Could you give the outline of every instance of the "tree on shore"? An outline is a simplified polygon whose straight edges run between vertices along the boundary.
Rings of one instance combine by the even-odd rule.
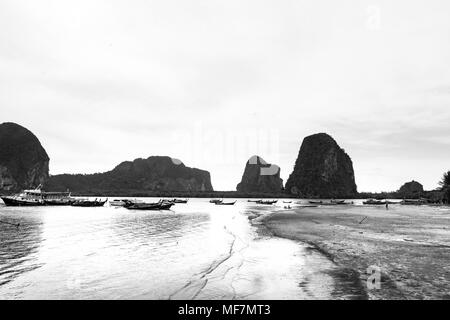
[[[442,179],[439,183],[441,186],[441,190],[443,193],[443,199],[444,203],[450,203],[450,171],[445,172]]]

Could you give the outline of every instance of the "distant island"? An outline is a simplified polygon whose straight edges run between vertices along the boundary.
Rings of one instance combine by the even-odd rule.
[[[94,196],[127,196],[232,198],[304,198],[365,199],[369,198],[380,199],[415,199],[424,198],[433,203],[448,203],[450,199],[450,192],[448,172],[441,182],[441,188],[426,192],[418,181],[407,182],[396,191],[376,193],[358,192],[351,158],[330,135],[323,133],[316,134],[306,137],[303,141],[293,170],[284,186],[280,174],[280,169],[277,165],[266,163],[261,156],[252,156],[245,165],[241,181],[237,184],[236,191],[214,191],[210,173],[205,170],[187,167],[183,163],[168,156],[153,156],[122,162],[110,171],[93,174],[69,174],[49,175],[49,157],[37,137],[29,130],[15,123],[8,122],[0,124],[0,193],[6,194],[41,185],[48,191],[71,191],[73,195]]]
[[[176,161],[169,157],[165,156],[152,156],[146,159],[136,159],[132,161],[123,162],[110,171],[104,173],[90,174],[85,175],[79,174],[65,174],[50,176],[45,186],[46,189],[57,191],[64,191],[68,189],[76,193],[91,194],[111,194],[124,192],[128,193],[143,192],[141,193],[164,192],[213,192],[209,171],[186,167],[183,163]]]

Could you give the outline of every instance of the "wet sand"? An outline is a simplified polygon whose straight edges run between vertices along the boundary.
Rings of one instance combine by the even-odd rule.
[[[359,276],[360,281],[367,293],[368,299],[450,299],[450,208],[405,206],[392,205],[388,211],[383,207],[372,207],[354,206],[342,206],[307,208],[295,207],[281,211],[275,211],[263,218],[261,222],[276,236],[306,242],[326,256],[340,267],[342,272],[333,276],[343,278],[354,279],[354,275]],[[368,274],[367,269],[370,265],[381,268],[381,289],[369,289],[367,285]]]

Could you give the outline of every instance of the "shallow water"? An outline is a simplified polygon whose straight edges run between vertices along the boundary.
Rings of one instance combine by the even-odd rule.
[[[0,299],[236,299],[330,299],[337,288],[342,288],[341,277],[332,276],[338,269],[332,262],[306,245],[298,242],[273,237],[248,219],[267,214],[271,210],[284,210],[282,200],[276,207],[260,207],[241,198],[234,206],[217,206],[209,203],[209,199],[190,199],[188,204],[176,204],[171,211],[135,211],[107,206],[98,208],[60,207],[0,207],[0,295]],[[4,222],[21,225],[17,227]]]

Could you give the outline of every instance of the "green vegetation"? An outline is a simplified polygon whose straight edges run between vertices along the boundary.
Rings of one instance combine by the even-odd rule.
[[[441,185],[441,191],[443,195],[443,202],[447,204],[449,204],[450,202],[450,171],[446,171],[448,172],[444,173],[443,177],[439,184]]]

